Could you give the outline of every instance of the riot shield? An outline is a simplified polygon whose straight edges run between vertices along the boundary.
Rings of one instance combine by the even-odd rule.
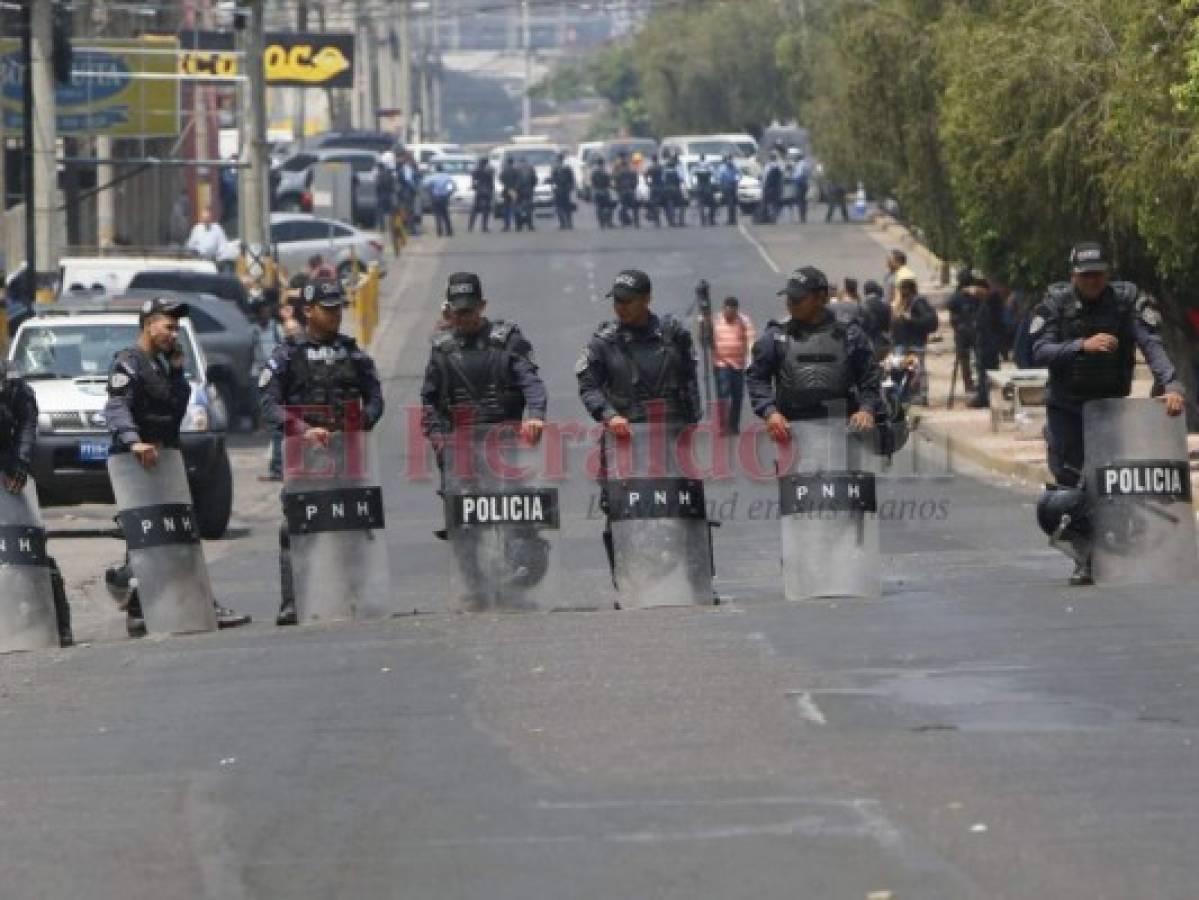
[[[50,574],[46,550],[46,539],[33,482],[29,480],[21,494],[11,494],[0,486],[0,652],[40,649],[59,646],[59,641]]]
[[[447,529],[452,550],[449,582],[450,608],[463,611],[515,611],[594,608],[595,602],[564,590],[558,543],[560,523],[558,489],[544,482],[544,453],[541,446],[524,443],[514,425],[488,427],[452,432],[441,456]]]
[[[306,445],[301,436],[288,436],[284,442],[284,484],[282,500],[290,542],[290,556],[298,622],[311,622],[344,619],[380,619],[400,613],[398,597],[390,588],[389,562],[384,534],[383,500],[376,467],[375,441],[371,433],[361,431],[331,432],[328,447]]]
[[[108,459],[108,470],[119,513],[117,518],[126,541],[131,567],[138,583],[138,594],[149,634],[185,633],[211,631],[217,627],[208,573],[195,523],[190,492],[182,456],[178,449],[162,448],[155,467],[145,470],[131,452],[115,454]]]
[[[779,500],[785,597],[792,601],[837,597],[878,598],[881,594],[880,545],[874,458],[866,442],[848,432],[844,416],[834,415],[827,418],[791,422],[792,443],[779,448]]]
[[[1199,570],[1184,417],[1168,417],[1162,404],[1152,399],[1105,399],[1084,404],[1085,485],[1092,501],[1093,548],[1092,563],[1094,580],[1101,584],[1181,584],[1193,582]]]
[[[633,424],[631,437],[624,441],[605,434],[603,451],[606,477],[603,487],[611,532],[615,578],[621,609],[713,604],[714,600],[712,548],[702,479],[693,476],[695,430],[658,423]]]

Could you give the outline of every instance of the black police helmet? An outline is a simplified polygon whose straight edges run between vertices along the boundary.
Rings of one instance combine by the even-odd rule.
[[[1062,525],[1064,517],[1069,516],[1069,522],[1060,537],[1067,539],[1088,537],[1091,529],[1090,514],[1090,501],[1083,488],[1048,485],[1037,502],[1036,511],[1038,524],[1049,537],[1055,536]]]

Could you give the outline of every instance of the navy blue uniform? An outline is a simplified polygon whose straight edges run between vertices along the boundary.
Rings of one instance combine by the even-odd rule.
[[[107,387],[108,397],[104,412],[108,429],[112,439],[111,453],[127,453],[134,444],[146,443],[175,448],[179,446],[180,427],[187,410],[191,394],[191,386],[181,364],[174,365],[162,354],[152,354],[135,347],[118,352],[110,369]]]
[[[29,477],[37,431],[38,406],[34,390],[6,363],[0,360],[0,474],[22,481]],[[66,647],[73,645],[70,610],[61,573],[55,559],[47,556],[56,615],[58,633],[61,646]]]
[[[827,403],[847,402],[849,415],[862,409],[879,417],[885,413],[880,390],[881,379],[873,346],[857,320],[840,319],[827,310],[825,318],[815,326],[804,326],[789,318],[782,321],[770,320],[754,345],[751,364],[746,373],[747,392],[754,412],[763,419],[778,411],[789,420],[824,417]]]
[[[468,418],[472,424],[481,425],[520,422],[524,416],[544,420],[547,410],[547,393],[536,364],[532,346],[514,323],[484,319],[480,330],[470,336],[450,330],[435,337],[421,389],[423,433],[434,441],[451,432],[456,422]]]
[[[321,427],[334,431],[343,430],[348,423],[343,415],[348,403],[357,402],[361,407],[361,429],[370,431],[381,418],[384,411],[382,390],[374,362],[350,337],[338,334],[329,340],[319,342],[308,336],[286,340],[276,347],[260,378],[261,401],[264,420],[273,427],[282,428],[285,434],[300,434],[308,427]]]
[[[1136,346],[1140,348],[1154,377],[1156,387],[1167,393],[1185,394],[1159,333],[1161,317],[1153,298],[1129,282],[1112,282],[1095,301],[1085,301],[1069,283],[1054,284],[1034,311],[1030,326],[1035,364],[1049,369],[1046,435],[1050,468],[1059,484],[1069,487],[1078,486],[1084,458],[1082,408],[1086,400],[1127,397],[1131,391]],[[1085,339],[1099,333],[1113,334],[1120,342],[1115,352],[1090,354],[1081,348]]]
[[[667,423],[696,423],[701,417],[702,411],[694,346],[690,332],[669,316],[660,318],[651,312],[646,328],[635,328],[614,322],[604,323],[593,335],[576,367],[580,397],[589,414],[598,422],[606,422],[618,414],[635,423],[648,421],[652,403],[656,400]]]
[[[31,469],[33,451],[36,439],[38,410],[36,397],[32,389],[7,363],[0,361],[0,473],[13,478],[28,477]]]

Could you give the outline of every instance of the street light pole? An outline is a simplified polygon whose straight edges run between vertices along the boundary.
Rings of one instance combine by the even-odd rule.
[[[524,51],[524,86],[522,101],[522,134],[528,136],[531,132],[531,98],[530,94],[532,77],[532,57],[529,0],[521,0],[522,30],[522,39]]]
[[[268,162],[266,136],[265,64],[263,60],[265,44],[264,0],[252,0],[249,10],[249,20],[244,33],[245,43],[243,56],[250,85],[250,96],[245,118],[245,145],[248,149],[248,168],[244,169],[242,197],[243,223],[242,235],[244,248],[256,247],[258,253],[268,251]]]

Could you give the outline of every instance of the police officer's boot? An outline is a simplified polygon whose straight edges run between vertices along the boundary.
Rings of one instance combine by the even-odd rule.
[[[1069,579],[1069,584],[1073,586],[1089,586],[1094,584],[1091,561],[1090,557],[1076,561],[1075,568]]]
[[[74,645],[70,609],[67,599],[64,580],[55,560],[51,559],[50,564],[51,582],[60,646],[66,648]]]
[[[147,629],[136,585],[136,579],[130,579],[132,588],[126,608],[127,617],[126,622],[127,635],[131,638],[141,638],[147,636]]]
[[[252,617],[248,614],[243,614],[222,606],[218,603],[214,602],[214,606],[218,628],[223,629],[237,627],[251,623]]]
[[[298,621],[295,599],[293,574],[290,557],[290,536],[285,526],[281,526],[279,534],[280,552],[279,558],[281,593],[281,605],[276,621],[278,627],[296,625]]]

